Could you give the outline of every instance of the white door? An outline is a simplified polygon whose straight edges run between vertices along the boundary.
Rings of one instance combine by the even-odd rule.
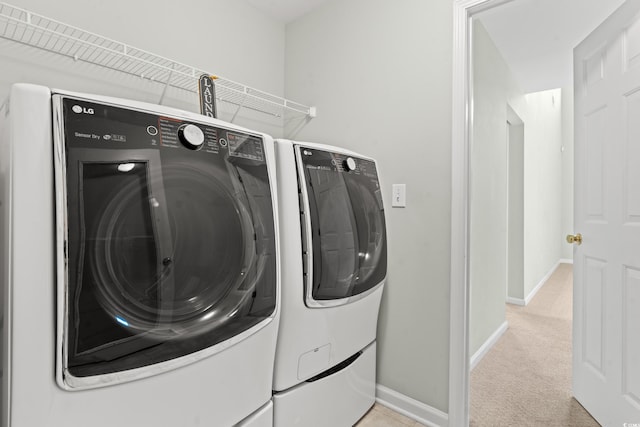
[[[604,426],[619,427],[640,422],[640,0],[628,0],[574,50],[575,119],[575,232],[582,233],[583,243],[574,247],[573,392],[577,400]]]

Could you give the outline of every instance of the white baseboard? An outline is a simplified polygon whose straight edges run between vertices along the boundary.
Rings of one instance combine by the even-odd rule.
[[[507,303],[521,306],[525,306],[526,304],[525,300],[520,298],[507,297],[506,301]]]
[[[573,259],[560,259],[539,282],[526,297],[525,299],[508,297],[506,299],[507,303],[521,306],[525,306],[529,304],[529,303],[541,288],[547,281],[559,266],[561,264],[573,264]]]
[[[470,370],[472,370],[497,342],[503,334],[508,330],[508,324],[505,320],[498,328],[483,344],[473,355],[470,360]]]
[[[400,393],[379,384],[376,384],[376,402],[429,427],[448,427],[448,414]]]
[[[528,305],[529,303],[537,293],[547,281],[555,271],[557,269],[561,262],[561,260],[557,261],[554,265],[525,298],[525,304],[523,305]]]

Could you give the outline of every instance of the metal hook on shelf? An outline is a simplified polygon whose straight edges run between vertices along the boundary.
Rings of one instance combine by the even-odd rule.
[[[159,101],[157,104],[162,105],[163,102],[168,88],[170,84],[175,68],[175,62],[172,63],[171,71],[170,71],[165,85]]]
[[[291,120],[288,121],[289,123],[285,123],[285,137],[289,139],[295,139],[299,133],[315,116],[310,114],[303,117],[297,124],[293,126],[292,130],[288,133],[287,130],[288,124],[291,123]],[[310,107],[313,108],[315,107]]]
[[[234,123],[234,121],[238,113],[244,105],[247,98],[247,94],[245,94],[241,101],[237,106],[236,110],[233,115],[230,121],[232,123]]]

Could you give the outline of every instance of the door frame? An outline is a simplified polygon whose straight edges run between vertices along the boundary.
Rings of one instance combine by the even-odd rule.
[[[472,113],[473,101],[471,61],[472,43],[472,16],[480,12],[515,0],[453,0],[453,20],[452,151],[451,249],[450,294],[449,388],[448,423],[449,427],[468,426],[469,422],[469,290],[469,187],[470,167],[469,157],[472,132],[473,117]]]

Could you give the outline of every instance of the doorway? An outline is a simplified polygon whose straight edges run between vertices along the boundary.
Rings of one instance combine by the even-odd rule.
[[[556,267],[561,256],[562,200],[562,89],[555,89],[526,94],[521,89],[510,67],[485,26],[482,15],[474,19],[472,46],[472,73],[473,124],[471,130],[470,173],[469,285],[470,289],[470,364],[472,369],[497,342],[507,329],[505,302],[522,306],[526,305]]]
[[[513,3],[517,1],[493,0],[455,0],[454,5],[453,125],[452,130],[453,147],[452,178],[452,236],[451,259],[451,300],[450,321],[451,329],[450,352],[449,425],[468,425],[468,406],[469,368],[468,359],[470,352],[469,337],[469,301],[470,297],[469,280],[473,259],[469,256],[471,243],[469,239],[470,221],[470,187],[474,186],[469,169],[472,152],[472,124],[469,118],[473,109],[470,53],[471,45],[471,19],[475,14],[499,6]],[[612,11],[618,5],[609,5]],[[518,0],[519,5],[527,0]],[[561,239],[561,232],[557,239]],[[538,6],[543,7],[538,1]]]

